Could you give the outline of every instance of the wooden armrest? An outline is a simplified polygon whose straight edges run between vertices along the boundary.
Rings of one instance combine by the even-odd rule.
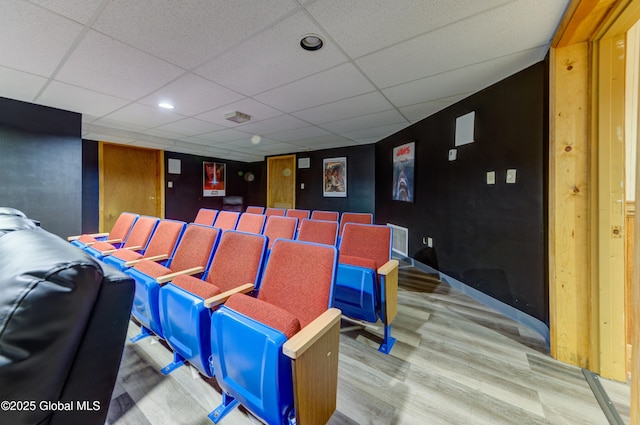
[[[399,267],[399,261],[394,259],[392,259],[377,269],[377,274],[385,276],[389,274]]]
[[[246,293],[251,291],[255,288],[253,283],[247,283],[224,292],[219,294],[215,296],[204,300],[204,306],[208,308],[212,308],[224,303],[232,295],[238,293]]]
[[[156,278],[156,283],[162,284],[170,281],[174,278],[180,275],[192,275],[204,271],[204,267],[200,266],[167,274]]]
[[[295,335],[283,344],[283,353],[290,358],[295,359],[302,355],[306,350],[312,346],[314,342],[320,338],[334,325],[341,320],[341,310],[334,308],[330,308],[306,326]]]
[[[170,257],[166,254],[161,254],[159,255],[141,258],[136,260],[131,260],[124,263],[124,266],[129,267],[130,267],[136,264],[142,260],[156,261],[160,261],[168,258]]]
[[[388,325],[393,321],[397,314],[398,307],[398,277],[399,261],[394,259],[390,260],[377,270],[380,276],[381,288],[383,292],[384,301],[383,312],[383,324]]]
[[[104,255],[108,255],[113,253],[118,250],[117,249],[117,248],[115,249],[113,249],[101,251],[99,252]]]
[[[91,234],[87,234],[70,236],[67,237],[67,240],[70,241],[78,239],[82,236],[90,236],[95,238],[100,237],[105,237],[109,235],[109,233],[95,233]]]
[[[123,240],[118,238],[116,239],[106,240],[102,242],[110,243],[111,244],[123,242]]]

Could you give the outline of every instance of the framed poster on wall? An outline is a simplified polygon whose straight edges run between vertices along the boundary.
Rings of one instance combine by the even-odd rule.
[[[346,197],[347,195],[346,157],[340,157],[338,158],[328,158],[323,160],[323,171],[324,175],[323,180],[323,197]]]
[[[203,162],[203,197],[221,196],[225,196],[226,192],[226,164],[213,162]]]
[[[397,147],[393,149],[393,180],[392,199],[400,201],[413,202],[414,198],[414,173],[415,151],[415,142],[411,142]]]

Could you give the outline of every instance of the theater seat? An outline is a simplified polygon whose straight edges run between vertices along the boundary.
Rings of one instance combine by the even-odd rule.
[[[220,211],[213,225],[214,227],[218,228],[223,231],[228,230],[233,230],[236,228],[238,221],[240,217],[240,213],[233,211]]]
[[[335,247],[288,240],[278,240],[274,242],[257,298],[242,294],[234,294],[212,314],[211,333],[211,366],[223,394],[223,403],[208,416],[216,424],[239,403],[266,424],[325,424],[335,410],[336,403],[340,318],[340,311],[331,307],[337,252]]]
[[[310,215],[310,210],[296,209],[287,209],[285,215],[287,217],[293,217],[298,219],[298,229],[303,219],[309,219]]]
[[[264,214],[264,207],[256,206],[248,206],[245,212],[255,214]]]
[[[88,246],[98,241],[103,241],[112,244],[119,248],[128,235],[139,215],[123,211],[114,224],[110,232],[106,233],[100,233],[86,234],[75,236],[70,236],[67,238],[72,244],[84,249],[85,246]]]
[[[337,241],[337,237],[338,223],[334,221],[314,220],[303,219],[299,230],[296,236],[296,240],[325,244],[335,246]]]
[[[143,259],[125,271],[135,280],[136,288],[132,311],[133,316],[141,323],[141,332],[130,340],[135,342],[147,336],[154,334],[161,338],[164,338],[160,322],[158,300],[160,287],[182,273],[199,277],[209,266],[218,243],[221,231],[212,227],[191,223],[187,227],[183,236],[180,241],[173,257],[163,266],[153,261]]]
[[[130,277],[100,262],[58,237],[35,225],[31,220],[16,216],[0,216],[0,399],[36,403],[34,407],[0,411],[1,424],[96,425],[105,422],[124,346],[135,285]],[[41,409],[39,403],[44,401],[55,405],[73,405],[73,410],[55,410]],[[90,400],[92,410],[77,410],[77,401]]]
[[[339,247],[339,261],[335,292],[335,307],[341,309],[345,316],[374,323],[380,319],[384,326],[384,338],[379,350],[385,354],[389,353],[395,341],[391,334],[391,323],[397,314],[397,297],[398,261],[391,258],[392,229],[388,226],[346,223]]]
[[[339,221],[339,213],[335,211],[334,211],[313,210],[311,214],[311,219],[314,220],[337,221],[335,222]]]
[[[203,279],[185,275],[178,276],[159,290],[159,309],[161,325],[165,340],[174,352],[174,361],[160,371],[166,375],[187,362],[194,366],[205,376],[212,377],[213,373],[210,368],[209,359],[211,354],[210,335],[211,308],[217,309],[216,296],[244,285],[244,291],[251,291],[258,287],[266,253],[267,238],[261,235],[252,234],[229,230],[224,232],[219,243],[210,266]]]
[[[249,233],[260,234],[263,232],[266,220],[266,216],[261,214],[257,214],[246,212],[241,215],[236,227],[236,230]]]
[[[212,226],[218,214],[218,210],[204,208],[200,208],[193,222],[197,224],[207,225],[208,226]]]
[[[159,219],[155,217],[145,216],[140,216],[135,222],[127,237],[123,244],[119,247],[107,242],[98,241],[84,248],[87,253],[100,260],[113,253],[119,250],[144,251],[146,248],[157,226]]]
[[[294,239],[298,223],[298,219],[293,217],[271,216],[267,219],[263,233],[263,234],[269,238],[269,243],[268,248],[270,249],[274,241],[279,238],[286,239]]]
[[[136,251],[128,249],[119,249],[107,256],[102,261],[123,271],[134,265],[141,260],[144,259],[160,262],[160,264],[165,265],[167,260],[173,256],[177,247],[178,243],[186,228],[186,223],[179,221],[167,219],[162,219],[158,224],[152,236],[146,249],[140,251]]]

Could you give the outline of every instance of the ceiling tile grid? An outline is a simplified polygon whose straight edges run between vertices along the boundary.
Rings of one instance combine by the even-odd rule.
[[[543,59],[569,0],[326,0],[192,0],[185,2],[149,0],[0,0],[0,96],[83,113],[83,137],[114,142],[245,161],[263,160],[264,156],[373,143]],[[299,46],[302,35],[317,34],[325,41],[322,50],[307,52]],[[238,123],[225,119],[225,114],[236,111],[252,116],[248,122]],[[157,108],[159,102],[171,102],[176,108],[170,111]]]

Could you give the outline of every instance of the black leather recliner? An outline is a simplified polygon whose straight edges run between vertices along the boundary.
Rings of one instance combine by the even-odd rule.
[[[5,208],[0,208],[0,403],[0,424],[35,425],[104,424],[123,351],[134,292],[134,283],[130,277],[99,262],[78,248],[41,228],[37,224],[20,214],[9,214]]]

